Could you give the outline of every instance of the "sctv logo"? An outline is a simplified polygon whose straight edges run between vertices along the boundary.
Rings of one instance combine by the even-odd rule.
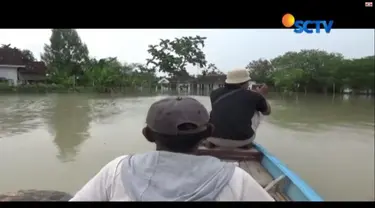
[[[282,23],[285,27],[289,28],[293,26],[295,27],[294,32],[297,33],[302,33],[304,32],[309,34],[316,33],[320,33],[321,31],[321,26],[322,24],[324,31],[329,34],[331,30],[333,25],[333,20],[328,21],[322,20],[314,20],[316,21],[308,20],[304,20],[306,21],[300,20],[295,20],[295,18],[292,14],[286,13],[282,18]],[[309,29],[309,27],[312,28],[311,26],[315,27],[315,29]]]

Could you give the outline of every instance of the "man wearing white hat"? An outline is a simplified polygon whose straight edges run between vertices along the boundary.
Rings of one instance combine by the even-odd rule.
[[[211,145],[236,148],[241,147],[249,147],[255,138],[255,132],[260,122],[260,112],[264,115],[268,115],[272,112],[269,104],[264,97],[267,92],[267,86],[265,85],[254,90],[248,90],[250,78],[248,71],[245,69],[235,69],[228,72],[225,83],[225,87],[214,90],[210,95],[212,107],[210,122],[214,125],[215,129],[212,136],[207,139]]]

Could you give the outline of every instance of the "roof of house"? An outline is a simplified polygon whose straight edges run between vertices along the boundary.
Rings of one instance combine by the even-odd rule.
[[[21,71],[32,73],[41,73],[45,74],[45,73],[47,70],[47,68],[44,62],[40,61],[33,61],[35,62],[30,62],[26,64],[26,69]]]
[[[186,76],[174,77],[168,78],[169,82],[180,82],[180,83],[184,82],[184,83],[193,81],[195,78],[190,76],[184,75]]]
[[[166,78],[161,78],[158,82],[158,84],[168,84],[170,81]]]
[[[4,48],[0,48],[0,65],[25,65],[26,67],[25,69],[21,69],[21,72],[36,73],[41,73],[45,74],[47,68],[44,62],[38,61],[30,61],[25,58],[20,50],[16,48],[6,47],[2,47]]]
[[[0,48],[0,65],[25,65],[25,60],[23,59],[23,55],[21,51],[16,49],[10,48]]]

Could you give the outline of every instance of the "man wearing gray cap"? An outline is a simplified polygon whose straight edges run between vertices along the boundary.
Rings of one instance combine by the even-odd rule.
[[[209,156],[197,156],[193,154],[201,141],[211,135],[213,128],[209,123],[209,115],[205,107],[193,98],[186,97],[184,98],[169,98],[158,101],[151,105],[147,115],[146,122],[147,126],[143,130],[143,134],[148,141],[156,144],[156,151],[118,157],[102,168],[99,173],[94,176],[70,201],[229,201],[274,201],[272,197],[245,171],[231,163],[223,162],[216,158]]]

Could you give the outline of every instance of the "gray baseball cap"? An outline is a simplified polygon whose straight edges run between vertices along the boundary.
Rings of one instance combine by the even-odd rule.
[[[152,130],[157,133],[168,135],[189,134],[201,132],[207,129],[210,117],[207,110],[200,102],[193,98],[189,97],[175,97],[173,98],[166,98],[156,102],[152,104],[149,110],[147,115],[146,122],[147,126]],[[178,128],[181,124],[185,124],[189,123],[197,126],[197,128],[192,130],[187,130],[183,131]]]

